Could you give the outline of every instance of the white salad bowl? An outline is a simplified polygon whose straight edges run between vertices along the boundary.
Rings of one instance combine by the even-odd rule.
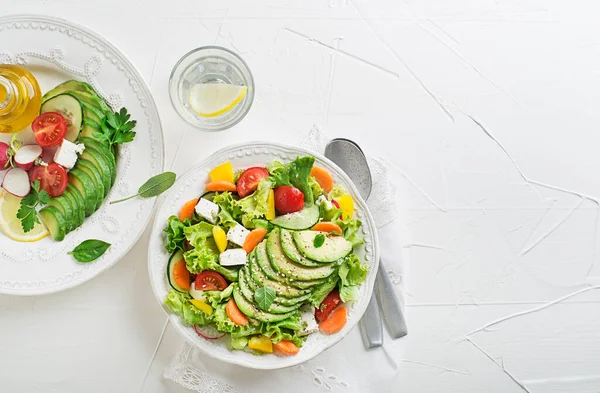
[[[32,243],[20,243],[9,238],[0,231],[0,293],[20,295],[40,295],[64,290],[84,283],[118,262],[133,246],[149,222],[156,202],[155,198],[146,199],[138,198],[122,203],[111,205],[107,202],[134,194],[147,179],[162,172],[164,168],[164,141],[158,112],[150,92],[142,77],[127,57],[100,35],[84,27],[62,19],[38,15],[15,15],[0,17],[0,64],[19,64],[30,70],[38,81],[43,93],[67,80],[74,79],[87,82],[115,111],[124,106],[137,122],[135,139],[130,143],[121,145],[117,157],[117,180],[99,210],[86,219],[82,226],[67,234],[63,242],[57,242],[48,237]],[[67,252],[86,239],[99,239],[112,244],[106,253],[92,263],[78,263]],[[29,128],[19,133],[19,140],[33,142],[33,134]],[[10,140],[11,134],[0,134],[0,141]]]
[[[180,176],[172,188],[162,197],[163,202],[157,211],[149,246],[148,266],[152,287],[157,299],[168,314],[171,322],[184,339],[208,355],[222,361],[254,369],[275,369],[293,366],[307,361],[338,342],[358,323],[368,304],[373,290],[379,259],[379,245],[374,221],[365,202],[360,196],[358,191],[346,174],[337,166],[325,157],[299,148],[268,142],[254,142],[232,146],[218,151],[203,162],[193,167]],[[245,351],[229,349],[229,337],[213,340],[208,340],[198,335],[192,327],[184,323],[180,317],[173,314],[163,305],[170,288],[166,273],[169,254],[165,248],[165,235],[164,230],[169,216],[176,215],[184,203],[203,194],[210,170],[224,162],[230,161],[235,170],[256,166],[266,166],[276,161],[286,163],[306,154],[316,156],[315,164],[328,170],[332,175],[336,183],[344,187],[354,199],[356,217],[362,221],[362,234],[365,244],[354,251],[369,268],[367,279],[360,287],[360,298],[355,302],[348,304],[348,321],[341,332],[331,335],[326,335],[320,332],[309,335],[297,356],[279,357],[273,355],[257,356]]]

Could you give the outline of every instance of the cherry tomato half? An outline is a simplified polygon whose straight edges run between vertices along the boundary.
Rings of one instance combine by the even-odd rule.
[[[51,163],[46,166],[41,165],[35,166],[30,170],[29,174],[30,180],[32,183],[36,180],[40,180],[40,188],[48,193],[52,197],[60,196],[65,190],[67,186],[68,177],[65,169],[56,163]]]
[[[280,186],[274,189],[275,205],[276,210],[280,214],[286,214],[296,212],[302,210],[304,206],[304,194],[298,189],[294,187],[290,186]]]
[[[223,290],[228,286],[226,281],[223,276],[216,272],[212,271],[204,271],[197,275],[195,282],[195,288],[202,291]]]
[[[260,181],[270,176],[266,168],[260,167],[253,167],[245,170],[240,176],[237,182],[237,191],[240,197],[243,198],[249,195],[254,192],[257,188]]]
[[[323,301],[319,307],[315,309],[315,318],[319,324],[320,323],[327,319],[331,314],[338,306],[342,304],[338,289],[333,289],[335,290],[331,291]]]
[[[66,135],[67,125],[65,118],[59,113],[55,112],[47,112],[39,115],[33,122],[31,126],[35,136],[36,143],[42,147],[51,147],[60,145]]]

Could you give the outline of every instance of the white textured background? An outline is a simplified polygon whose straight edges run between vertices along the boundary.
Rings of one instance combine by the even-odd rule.
[[[210,153],[233,142],[262,139],[286,142],[300,141],[315,122],[332,136],[346,136],[360,143],[368,154],[382,156],[394,164],[405,231],[399,235],[405,247],[409,269],[407,305],[410,335],[401,342],[400,365],[390,392],[600,393],[600,263],[598,259],[600,182],[597,127],[600,119],[600,3],[594,1],[420,0],[222,0],[135,0],[0,0],[0,14],[41,13],[67,18],[90,27],[108,38],[132,60],[153,90],[167,139],[167,163],[180,173]],[[165,316],[151,293],[146,266],[147,234],[116,267],[80,288],[47,297],[23,298],[0,296],[0,392],[180,392],[185,390],[162,379],[162,371],[182,342],[169,327],[155,355]],[[168,74],[179,57],[192,48],[211,43],[238,50],[253,69],[258,91],[249,116],[236,128],[217,134],[197,133],[176,116],[167,94]]]

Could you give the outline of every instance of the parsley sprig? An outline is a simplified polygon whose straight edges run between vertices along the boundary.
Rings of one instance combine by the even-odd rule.
[[[121,144],[133,141],[137,132],[131,130],[136,126],[136,120],[131,120],[126,108],[121,108],[119,112],[109,113],[103,118],[101,125],[101,131],[94,131],[93,136],[99,140],[107,142],[111,147],[116,144]]]
[[[29,194],[21,200],[19,209],[16,216],[21,220],[22,227],[24,232],[28,232],[33,229],[36,223],[40,223],[37,213],[36,208],[39,205],[45,205],[50,199],[49,194],[43,190],[40,191],[40,180],[36,180],[32,183],[32,187]]]

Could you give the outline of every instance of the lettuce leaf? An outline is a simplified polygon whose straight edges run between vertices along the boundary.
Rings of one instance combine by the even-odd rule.
[[[205,239],[212,236],[213,225],[206,222],[200,222],[200,223],[184,228],[184,233],[186,238],[193,247],[197,247],[203,243]]]
[[[236,269],[223,267],[219,263],[219,251],[212,237],[206,238],[202,238],[197,235],[194,239],[194,249],[188,251],[184,253],[184,258],[186,262],[187,269],[192,273],[197,274],[203,271],[208,270],[216,271],[225,277],[229,281],[238,281],[238,270]]]
[[[338,270],[340,297],[343,302],[354,301],[358,300],[360,294],[358,286],[366,280],[368,270],[368,266],[366,264],[362,264],[359,259],[355,254],[351,253],[343,259],[343,261]]]
[[[272,342],[276,343],[282,340],[289,340],[300,347],[305,339],[298,336],[297,332],[303,329],[299,311],[290,317],[282,321],[270,323],[262,323],[259,328],[259,332],[264,335],[271,338]]]
[[[279,162],[274,162],[273,165],[268,168],[270,175],[275,187],[285,185],[291,185],[303,192],[305,203],[309,204],[313,204],[315,200],[312,187],[309,183],[310,173],[314,164],[315,158],[314,156],[305,156],[303,157],[298,157],[287,165],[282,164]]]
[[[333,273],[327,280],[320,285],[316,286],[308,300],[315,307],[319,307],[325,298],[336,286],[339,280],[339,276]]]
[[[313,198],[314,198],[313,202],[315,202],[318,197],[325,194],[325,193],[323,189],[314,177],[310,176],[308,178],[308,183],[312,190]]]
[[[247,228],[254,228],[254,220],[264,218],[268,212],[268,203],[267,203],[269,191],[273,186],[273,183],[268,178],[260,181],[257,190],[252,194],[238,201],[234,201],[236,205],[241,211],[241,223]]]
[[[332,204],[323,202],[319,204],[320,216],[323,221],[329,221],[338,224],[342,230],[344,238],[352,243],[354,248],[364,243],[363,239],[359,236],[358,231],[362,224],[360,220],[352,218],[348,218],[343,220],[341,218],[343,212],[342,209],[337,208]]]
[[[172,253],[179,249],[184,251],[186,237],[184,233],[185,225],[177,216],[173,215],[168,218],[167,222],[167,226],[163,230],[166,234],[166,250],[170,253]]]
[[[185,322],[191,325],[205,325],[207,322],[207,316],[205,313],[198,309],[189,302],[190,296],[187,294],[181,293],[172,289],[167,296],[164,303],[173,313],[183,318]]]

